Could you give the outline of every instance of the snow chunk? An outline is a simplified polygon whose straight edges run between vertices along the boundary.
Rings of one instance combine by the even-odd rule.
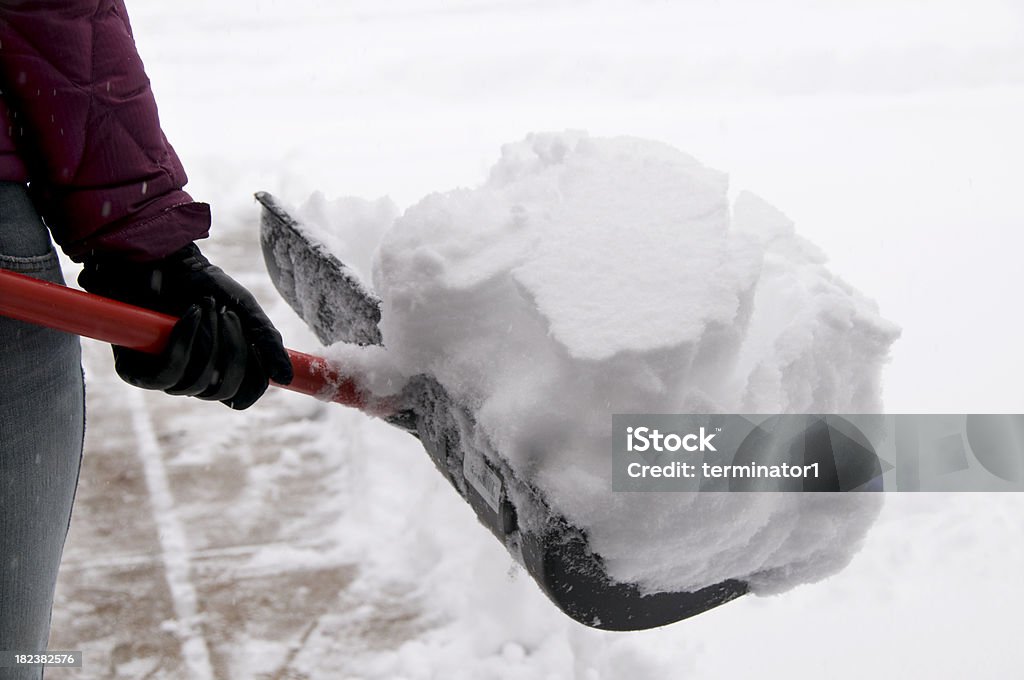
[[[698,588],[730,578],[747,579],[758,592],[774,592],[832,574],[847,563],[880,509],[880,495],[612,493],[609,462],[611,414],[634,412],[839,412],[870,412],[880,410],[880,372],[899,330],[879,316],[875,305],[825,269],[823,253],[798,235],[785,215],[750,193],[739,194],[730,217],[727,176],[664,144],[632,138],[601,139],[570,132],[532,135],[506,147],[483,186],[428,196],[398,217],[384,235],[374,259],[373,279],[383,303],[381,329],[387,355],[400,375],[432,374],[458,399],[475,409],[480,426],[514,470],[541,490],[554,510],[585,529],[612,577],[654,591]]]
[[[643,352],[697,343],[708,326],[733,324],[756,277],[760,256],[751,239],[728,233],[727,177],[664,145],[634,139],[594,140],[581,135],[532,135],[526,144],[508,145],[483,188],[432,195],[407,211],[387,236],[381,254],[378,285],[406,298],[410,286],[418,289],[425,278],[439,281],[445,288],[466,291],[493,277],[509,276],[547,324],[552,335],[574,359],[602,361],[624,351]]]

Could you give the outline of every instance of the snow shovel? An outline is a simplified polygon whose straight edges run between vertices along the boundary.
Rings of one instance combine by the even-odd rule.
[[[358,377],[339,374],[325,359],[289,349],[297,377],[287,389],[357,408],[417,436],[442,475],[474,510],[479,520],[497,537],[558,608],[578,622],[598,629],[619,631],[640,630],[669,624],[706,611],[747,593],[746,583],[732,579],[695,591],[645,594],[634,584],[615,582],[608,575],[601,557],[592,551],[585,532],[548,507],[538,490],[517,476],[476,428],[472,412],[457,402],[430,376],[416,376],[397,397],[379,399],[360,388]],[[262,205],[261,240],[267,268],[278,290],[323,343],[382,344],[379,330],[380,302],[358,277],[320,244],[270,194],[256,195]],[[0,270],[0,314],[142,351],[157,352],[165,345],[175,318],[6,271]]]

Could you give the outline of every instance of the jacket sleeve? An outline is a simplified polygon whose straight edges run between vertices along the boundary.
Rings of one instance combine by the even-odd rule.
[[[188,180],[180,161],[161,130],[156,104],[132,35],[123,0],[0,0],[0,89],[12,116],[9,131],[29,171],[31,192],[38,209],[60,246],[76,261],[94,251],[140,260],[158,259],[209,233],[210,206],[195,201],[182,189]]]

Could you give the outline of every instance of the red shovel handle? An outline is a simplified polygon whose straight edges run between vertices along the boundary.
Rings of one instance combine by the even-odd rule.
[[[171,330],[178,319],[167,315],[9,271],[0,269],[0,315],[148,353],[159,353],[166,346]],[[359,389],[354,378],[340,375],[325,359],[288,349],[294,372],[294,378],[286,389],[385,416],[391,409],[385,404],[371,399]]]

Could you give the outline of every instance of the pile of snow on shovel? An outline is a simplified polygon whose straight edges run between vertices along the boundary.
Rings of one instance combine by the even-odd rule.
[[[390,200],[327,199],[316,193],[300,211],[307,225],[345,262],[368,278],[383,301],[381,328],[385,348],[337,347],[333,358],[364,374],[379,393],[395,392],[408,376],[429,373],[476,413],[479,425],[518,475],[536,485],[552,508],[588,532],[592,548],[604,558],[609,576],[652,592],[694,589],[735,577],[749,582],[754,592],[772,593],[834,574],[848,563],[880,509],[880,494],[684,493],[611,493],[610,437],[612,413],[880,413],[880,374],[899,329],[879,316],[876,305],[827,270],[821,250],[795,233],[792,222],[760,198],[742,191],[730,206],[726,175],[665,144],[633,138],[593,138],[579,132],[535,134],[505,147],[482,186],[431,194],[401,213]]]

